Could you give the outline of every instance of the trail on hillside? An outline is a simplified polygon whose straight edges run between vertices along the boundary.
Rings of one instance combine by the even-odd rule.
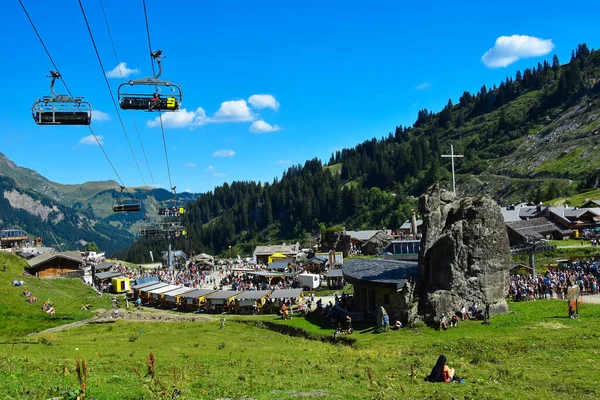
[[[113,317],[114,310],[107,311],[105,310],[97,310],[97,315],[89,319],[75,322],[51,328],[38,332],[31,333],[27,336],[34,336],[59,332],[64,330],[78,327],[89,324],[113,323],[120,320],[147,322],[209,322],[215,319],[207,315],[183,315],[153,312],[128,311],[125,309],[119,309],[118,317]]]

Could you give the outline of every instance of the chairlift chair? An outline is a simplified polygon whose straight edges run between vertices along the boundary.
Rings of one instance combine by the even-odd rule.
[[[120,186],[120,194],[119,198],[114,201],[112,206],[113,212],[137,212],[141,210],[141,200],[130,197],[123,197],[123,191],[126,187]]]
[[[158,226],[154,225],[148,225],[143,227],[139,230],[139,234],[143,236],[151,236],[156,235],[160,233],[160,230]]]
[[[159,80],[162,72],[161,58],[165,58],[162,55],[162,49],[151,53],[151,57],[158,63],[158,73],[153,77],[140,79],[122,83],[118,89],[118,98],[121,109],[126,110],[163,111],[179,111],[182,100],[182,92],[181,87],[169,81]],[[153,87],[152,93],[131,93],[126,91],[128,86],[137,89],[141,89],[148,86]],[[159,93],[161,89],[170,89],[172,93],[163,96]]]
[[[92,107],[90,103],[83,100],[83,97],[71,97],[67,95],[59,95],[54,91],[55,80],[62,78],[58,72],[50,71],[50,78],[52,78],[50,88],[52,95],[37,99],[32,108],[32,115],[36,124],[41,125],[73,125],[86,126],[91,124],[92,114]]]

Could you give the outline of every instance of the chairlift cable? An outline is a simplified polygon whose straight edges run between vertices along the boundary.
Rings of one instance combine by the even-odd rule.
[[[159,109],[159,118],[162,135],[163,144],[168,175],[169,181],[169,187],[173,187],[171,176],[169,161],[163,123],[162,118],[162,113]],[[146,26],[147,38],[150,54],[154,53],[153,52],[151,41],[150,33],[145,0],[142,0],[144,13],[145,22]],[[154,63],[151,55],[151,62],[153,75],[155,75],[155,70]]]
[[[156,188],[156,185],[151,170],[150,165],[148,161],[139,131],[136,119],[135,118],[135,113],[131,110],[131,114],[133,122],[139,141],[142,151],[144,159],[146,163],[153,186],[151,187]],[[108,34],[116,61],[118,66],[120,65],[120,61],[118,57],[111,32],[103,3],[103,0],[100,0],[100,4],[104,18]],[[121,79],[124,83],[124,79],[120,68],[118,68]]]
[[[60,74],[59,70],[41,36],[30,16],[22,1],[23,0],[18,0],[24,12],[34,31],[47,55],[55,71]],[[87,126],[105,157],[118,179],[122,186],[126,186],[121,178],[97,136],[90,125]],[[65,88],[71,97],[73,98],[72,92],[70,90],[64,79],[61,74],[61,79]]]
[[[93,46],[101,69],[103,77],[109,91],[111,99],[118,117],[121,126],[126,139],[133,158],[143,183],[145,188],[147,186],[146,182],[141,171],[140,167],[134,152],[125,127],[122,119],[111,88],[107,78],[105,69],[104,67],[97,47],[86,15],[83,6],[82,1],[78,0],[83,17]]]

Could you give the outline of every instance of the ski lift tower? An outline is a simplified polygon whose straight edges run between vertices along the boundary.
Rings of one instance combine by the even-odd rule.
[[[526,242],[521,245],[511,247],[510,250],[511,254],[529,254],[529,264],[532,270],[533,275],[536,275],[535,260],[535,254],[541,252],[550,251],[556,249],[556,245],[551,245],[544,241],[532,235],[526,235]]]

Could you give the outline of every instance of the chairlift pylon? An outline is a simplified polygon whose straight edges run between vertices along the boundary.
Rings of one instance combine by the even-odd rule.
[[[66,95],[60,95],[55,92],[54,87],[56,80],[62,78],[58,72],[50,71],[51,85],[50,83],[51,96],[45,96],[37,100],[32,107],[32,115],[36,124],[41,125],[81,125],[86,126],[91,124],[92,114],[92,107],[90,103],[83,100],[83,97],[73,97]]]
[[[151,112],[156,111],[178,111],[182,102],[182,91],[180,86],[169,81],[159,80],[162,73],[162,69],[161,58],[165,58],[162,54],[162,50],[158,50],[151,53],[152,60],[158,64],[158,73],[153,77],[140,79],[122,83],[118,89],[118,98],[121,109],[126,110],[142,110]],[[153,93],[127,93],[126,87],[141,88],[148,86],[154,87]],[[161,96],[159,92],[161,88],[171,90],[170,94]]]

